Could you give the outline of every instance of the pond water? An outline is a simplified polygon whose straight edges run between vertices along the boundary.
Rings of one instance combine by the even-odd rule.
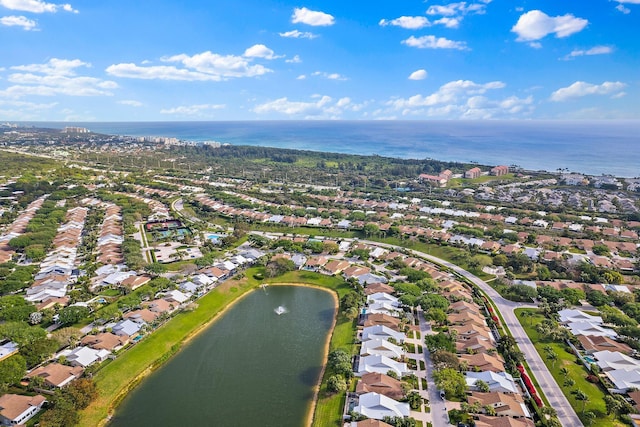
[[[164,366],[146,379],[122,402],[110,424],[111,427],[130,426],[146,427],[199,425],[204,426],[303,426],[311,403],[313,389],[318,382],[323,360],[324,344],[329,333],[335,311],[333,299],[329,293],[318,289],[292,286],[272,286],[254,291],[236,304],[221,318],[198,336]]]

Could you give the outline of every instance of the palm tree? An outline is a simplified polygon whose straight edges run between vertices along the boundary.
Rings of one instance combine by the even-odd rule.
[[[568,376],[569,372],[567,368],[566,367],[562,367],[559,372],[566,378]]]
[[[563,385],[566,387],[573,387],[575,384],[575,380],[574,380],[571,378],[566,378],[564,381]]]
[[[587,426],[591,426],[596,417],[596,415],[594,412],[590,411],[587,412],[583,414],[583,418],[585,418],[587,425]]]
[[[547,356],[548,360],[552,361],[552,367],[555,368],[555,363],[556,363],[558,359],[558,354],[553,351],[549,352],[548,351]]]
[[[575,396],[575,400],[582,401],[582,414],[584,415],[585,408],[588,397],[586,393],[579,389],[578,389],[574,391]]]

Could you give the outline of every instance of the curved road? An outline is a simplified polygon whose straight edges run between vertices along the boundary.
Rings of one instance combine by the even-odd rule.
[[[515,308],[535,307],[534,305],[518,303],[504,299],[498,292],[485,282],[476,276],[456,265],[444,260],[419,251],[379,242],[360,240],[365,243],[393,249],[405,249],[418,256],[444,266],[456,272],[481,288],[493,302],[501,314],[508,328],[517,342],[520,349],[524,354],[531,371],[551,406],[556,410],[558,418],[564,427],[583,427],[582,423],[546,366],[524,330],[514,312]]]

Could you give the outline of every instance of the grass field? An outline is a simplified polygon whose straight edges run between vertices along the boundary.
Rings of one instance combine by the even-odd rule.
[[[98,371],[94,376],[100,397],[81,413],[80,426],[93,427],[104,424],[109,414],[129,391],[134,388],[140,378],[159,366],[175,354],[186,341],[208,325],[211,320],[232,302],[256,287],[261,283],[252,277],[259,269],[253,268],[248,270],[242,280],[229,280],[197,301],[198,306],[194,311],[181,313],[151,334],[131,349]],[[340,279],[307,272],[291,272],[277,278],[264,280],[270,283],[305,283],[332,289],[340,296],[348,291],[348,286]],[[331,341],[331,349],[341,347],[348,349],[353,342],[353,322],[339,316]],[[340,415],[340,408],[333,414],[334,401],[322,399],[318,406],[322,419],[337,419]],[[315,424],[321,426],[332,424],[323,421]]]
[[[520,319],[523,327],[558,384],[574,409],[583,422],[588,425],[587,419],[583,417],[583,413],[592,412],[597,416],[592,425],[601,427],[620,427],[624,424],[607,415],[603,397],[608,393],[597,384],[593,384],[586,380],[588,373],[582,364],[576,363],[576,356],[570,353],[567,346],[563,343],[545,340],[535,331],[535,326],[543,320],[544,316],[534,309],[515,309],[516,314]],[[581,389],[588,397],[583,409],[583,402],[576,400],[571,391]],[[567,376],[575,381],[575,386],[569,387],[564,385],[565,377],[560,371],[564,366],[569,372]],[[547,359],[545,349],[548,345],[558,356],[558,360],[554,363]],[[536,312],[535,316],[522,318],[522,313],[526,311]]]

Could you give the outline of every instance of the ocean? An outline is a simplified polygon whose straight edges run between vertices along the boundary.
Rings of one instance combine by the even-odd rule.
[[[445,161],[474,162],[484,165],[517,165],[527,170],[568,171],[595,175],[608,174],[620,177],[640,177],[640,121],[233,121],[225,122],[83,122],[28,123],[35,126],[61,128],[68,126],[84,127],[99,133],[135,136],[162,136],[197,142],[213,140],[236,145],[252,145],[318,151],[418,159],[428,158]]]

